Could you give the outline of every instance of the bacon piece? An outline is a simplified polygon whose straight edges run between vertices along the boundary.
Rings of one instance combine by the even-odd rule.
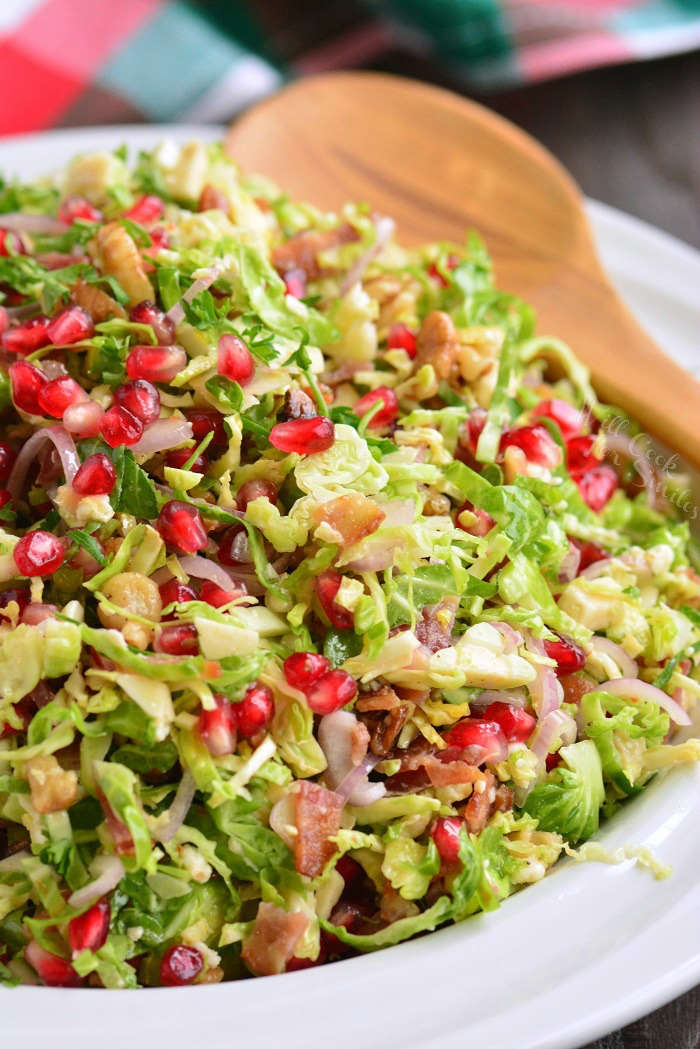
[[[277,246],[272,252],[272,262],[279,273],[284,274],[294,269],[302,269],[309,280],[316,280],[329,270],[321,267],[318,257],[319,254],[341,244],[352,242],[358,239],[357,231],[350,224],[346,223],[332,230],[320,231],[309,230],[300,232],[292,237],[285,243]]]
[[[384,520],[386,515],[372,500],[358,492],[351,492],[324,503],[316,508],[314,515],[316,525],[324,524],[330,527],[336,535],[335,541],[343,547],[351,546],[375,532]]]
[[[251,931],[241,951],[241,956],[248,967],[255,975],[262,976],[278,974],[284,971],[306,929],[308,922],[308,917],[299,912],[288,912],[273,903],[261,902]]]
[[[473,793],[469,799],[463,811],[464,818],[470,833],[477,834],[483,830],[490,818],[495,798],[495,778],[492,773],[488,772],[483,774],[485,781],[483,791]]]
[[[423,760],[423,765],[430,780],[431,786],[440,787],[457,784],[474,783],[481,779],[483,775],[477,767],[460,760],[445,762],[434,756],[428,755]]]
[[[503,784],[496,789],[494,804],[494,812],[506,812],[512,810],[514,802],[514,792],[512,788]]]
[[[590,677],[584,673],[578,672],[561,676],[560,681],[564,691],[564,698],[565,702],[579,704],[584,695],[598,687],[596,682]]]
[[[133,856],[135,852],[135,845],[131,833],[127,827],[114,811],[104,793],[98,789],[96,793],[104,814],[107,829],[113,840],[115,853],[120,856]]]
[[[329,839],[338,833],[344,801],[338,794],[312,782],[301,780],[295,795],[295,819],[297,831],[295,842],[295,861],[298,872],[313,878],[321,873],[325,865],[335,852],[335,844]]]

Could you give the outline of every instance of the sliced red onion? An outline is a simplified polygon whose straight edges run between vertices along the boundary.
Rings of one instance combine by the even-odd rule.
[[[623,678],[632,678],[636,679],[638,676],[638,665],[625,651],[621,646],[603,637],[593,636],[591,640],[591,645],[594,650],[610,657],[620,669]]]
[[[345,295],[353,285],[361,280],[368,266],[382,251],[393,235],[395,227],[395,223],[393,219],[387,216],[380,216],[375,223],[375,237],[373,242],[365,252],[358,258],[341,283],[340,292],[341,297]]]
[[[131,451],[137,455],[150,455],[162,451],[169,450],[192,438],[192,424],[186,419],[172,416],[165,419],[158,419],[147,427],[139,441],[131,446]]]
[[[196,788],[195,782],[190,772],[185,770],[179,784],[175,795],[168,812],[168,819],[162,827],[154,832],[154,837],[163,843],[167,843],[172,839],[184,822],[194,797]]]
[[[80,460],[73,439],[66,431],[63,426],[51,426],[37,431],[26,441],[18,455],[7,483],[7,487],[14,499],[20,495],[29,467],[47,440],[51,441],[54,445],[60,458],[66,482],[70,485],[80,465]]]
[[[553,667],[535,663],[536,679],[528,685],[533,704],[539,720],[543,719],[549,714],[561,706],[563,695],[558,683]],[[547,658],[543,643],[540,639],[529,635],[527,643],[528,649],[542,658]]]
[[[0,215],[0,228],[17,232],[21,232],[41,234],[59,234],[65,232],[69,227],[57,219],[45,215],[29,214],[21,212],[10,212]]]
[[[117,856],[103,854],[97,856],[91,865],[91,869],[97,876],[94,880],[72,893],[68,900],[69,906],[79,909],[90,906],[115,888],[126,874],[122,861]]]
[[[365,754],[357,764],[353,763],[352,754],[355,736],[359,723],[355,715],[347,711],[340,710],[321,718],[318,731],[318,740],[325,754],[327,765],[326,777],[330,787],[343,797],[344,801],[353,805],[362,806],[370,804],[383,796],[387,790],[383,783],[368,783],[367,776],[377,762]]]
[[[268,819],[269,825],[290,849],[294,849],[296,835],[295,812],[295,799],[293,793],[288,793],[272,806]]]
[[[676,724],[686,726],[691,724],[691,720],[688,714],[677,702],[656,686],[638,679],[630,677],[610,680],[599,685],[598,690],[620,696],[633,702],[641,700],[649,700],[665,710]]]
[[[568,553],[564,557],[561,563],[558,576],[558,582],[565,583],[572,581],[577,575],[581,559],[581,551],[570,541]]]
[[[593,580],[605,574],[609,571],[612,562],[612,558],[605,558],[591,564],[579,573],[579,578]]]
[[[41,372],[50,380],[69,374],[65,365],[61,361],[48,358],[41,362]]]
[[[477,697],[470,701],[470,707],[481,708],[486,707],[495,702],[502,702],[514,707],[522,709],[528,704],[529,700],[524,689],[518,688],[506,691],[492,690],[485,690]]]
[[[655,509],[659,501],[660,475],[656,472],[643,450],[637,447],[635,439],[624,434],[605,431],[605,451],[619,452],[628,457],[633,463],[643,481],[646,490],[649,506]]]
[[[536,756],[540,762],[544,761],[556,740],[561,739],[562,745],[568,745],[575,742],[577,735],[577,725],[571,715],[564,711],[558,709],[552,711],[540,720],[529,743],[529,748]]]
[[[392,565],[396,549],[400,545],[398,540],[390,540],[373,550],[369,553],[362,557],[357,558],[348,563],[347,567],[354,571],[361,572],[376,572],[384,570]]]
[[[208,268],[203,275],[195,280],[183,295],[181,300],[176,303],[167,311],[166,316],[176,325],[180,324],[185,316],[185,311],[183,303],[190,304],[198,294],[206,290],[215,282],[223,271],[223,263],[217,263]]]
[[[523,638],[521,634],[512,628],[508,623],[501,621],[493,621],[489,624],[501,633],[506,643],[505,651],[507,655],[517,650],[519,646],[523,644]]]
[[[229,591],[232,585],[231,577],[223,567],[214,561],[198,555],[179,557],[179,563],[184,572],[189,576],[201,579],[209,580],[224,590]]]

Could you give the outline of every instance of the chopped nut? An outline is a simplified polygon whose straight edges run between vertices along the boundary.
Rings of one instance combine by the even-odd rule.
[[[127,315],[122,306],[108,294],[95,286],[80,280],[71,289],[71,301],[86,311],[92,318],[95,324],[101,323],[112,317],[125,319]]]
[[[162,603],[157,585],[148,577],[136,572],[124,572],[115,576],[104,585],[102,592],[109,601],[128,612],[154,622],[159,622],[162,607]],[[153,638],[153,628],[141,623],[133,621],[100,605],[98,609],[98,616],[105,627],[121,630],[125,640],[136,647],[145,649]]]
[[[431,364],[438,379],[445,380],[450,379],[457,360],[460,346],[458,333],[450,316],[442,311],[433,311],[424,318],[417,337],[417,352],[415,360],[416,369],[425,364]]]
[[[153,288],[145,271],[142,258],[135,243],[124,227],[119,222],[113,221],[100,228],[95,239],[97,261],[102,272],[114,277],[128,296],[131,305],[135,305],[145,300],[153,300],[155,296]]]
[[[32,803],[38,813],[45,814],[62,811],[68,808],[76,801],[78,794],[78,779],[75,771],[64,771],[54,755],[43,755],[31,759],[26,763],[25,772],[30,788]]]

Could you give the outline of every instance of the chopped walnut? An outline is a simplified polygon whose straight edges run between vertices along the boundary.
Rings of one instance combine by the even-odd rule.
[[[96,250],[97,262],[102,272],[115,278],[128,296],[130,305],[135,305],[145,300],[154,300],[155,296],[153,288],[144,268],[142,257],[135,243],[124,227],[118,221],[108,223],[100,228],[93,243]]]
[[[273,265],[282,275],[294,269],[304,270],[308,279],[315,280],[324,274],[319,258],[321,253],[335,247],[358,239],[357,231],[346,222],[334,229],[321,231],[309,230],[298,233],[282,244],[273,249],[272,256]]]
[[[283,406],[278,415],[279,421],[286,421],[313,417],[317,415],[316,407],[311,397],[303,391],[298,389],[289,389],[285,394]]]
[[[106,582],[101,592],[115,605],[137,616],[156,622],[160,620],[162,604],[158,587],[150,578],[139,573],[124,571]],[[153,636],[153,628],[146,624],[131,620],[100,605],[98,609],[98,616],[105,627],[121,630],[126,641],[138,648],[143,649],[147,648]]]
[[[457,361],[460,345],[458,333],[450,316],[443,311],[433,311],[424,318],[417,337],[417,351],[415,362],[417,368],[425,364],[431,364],[437,377],[442,380],[450,379]]]
[[[43,755],[31,759],[26,763],[25,772],[30,788],[32,803],[37,813],[46,814],[66,810],[76,801],[78,794],[78,777],[74,771],[64,771],[54,755]]]
[[[86,311],[91,317],[94,323],[101,323],[112,317],[126,319],[127,313],[117,301],[104,291],[80,279],[71,290],[71,301]]]

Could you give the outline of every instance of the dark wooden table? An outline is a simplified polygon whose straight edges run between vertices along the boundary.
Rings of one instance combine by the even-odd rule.
[[[551,82],[483,95],[470,90],[468,83],[443,70],[438,59],[421,58],[389,42],[384,50],[377,50],[366,67],[430,81],[458,90],[488,105],[534,135],[554,153],[574,175],[586,194],[633,214],[677,236],[700,248],[700,53],[672,57],[658,61],[590,71]],[[259,0],[257,8],[278,53],[286,60],[323,69],[328,42],[342,32],[355,31],[357,41],[374,36],[360,0]],[[700,987],[646,1017],[585,1047],[589,1049],[700,1049]],[[346,65],[355,64],[352,45],[341,60]],[[592,1004],[581,1001],[582,1010]]]

